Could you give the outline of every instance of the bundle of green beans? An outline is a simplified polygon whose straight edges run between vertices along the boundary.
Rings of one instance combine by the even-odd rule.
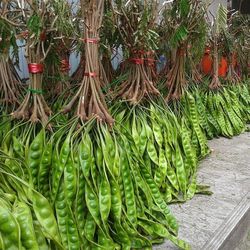
[[[193,112],[194,105],[190,107],[193,116],[189,117],[184,115],[177,115],[170,109],[165,107],[164,102],[155,103],[151,101],[149,105],[132,108],[129,113],[126,107],[120,108],[115,112],[116,123],[122,133],[132,138],[134,143],[133,152],[147,167],[153,179],[168,203],[175,202],[182,202],[193,197],[196,192],[199,192],[201,186],[196,184],[196,177],[198,158],[203,157],[209,152],[206,139],[198,123],[198,116]],[[193,138],[196,138],[197,145],[193,145]],[[190,94],[189,98],[194,101]]]
[[[6,250],[8,249],[19,250],[30,249],[35,250],[44,249],[63,249],[56,219],[54,215],[52,207],[48,200],[33,188],[30,182],[25,181],[30,173],[29,168],[24,169],[25,163],[8,155],[1,151],[0,154],[0,230],[0,249]]]
[[[21,126],[5,135],[5,150],[6,159],[1,161],[1,171],[6,172],[22,183],[27,183],[27,189],[43,198],[51,207],[50,211],[58,231],[56,241],[43,230],[42,235],[45,239],[47,249],[95,249],[151,249],[153,243],[161,243],[166,237],[182,249],[189,249],[189,245],[177,238],[178,225],[151,174],[141,157],[135,153],[133,139],[126,133],[122,134],[118,127],[111,129],[104,125],[97,124],[93,121],[79,127],[76,119],[72,120],[53,133],[35,128],[23,129]],[[23,232],[19,231],[20,245],[25,248],[25,240],[21,240],[23,235],[30,235],[23,226]],[[20,195],[19,201],[23,201],[23,195],[19,193],[18,188],[14,185],[13,190]],[[39,245],[39,239],[33,237],[34,243]],[[6,235],[2,233],[3,243]],[[10,209],[8,213],[12,214],[14,210]],[[34,226],[36,217],[32,217]],[[22,226],[15,224],[16,229]],[[6,141],[8,137],[12,137],[8,142]],[[23,159],[16,162],[16,158]],[[2,249],[6,249],[4,242]],[[29,206],[29,198],[26,199]],[[2,167],[8,166],[7,170]]]
[[[195,96],[202,122],[202,126],[207,135],[210,139],[214,137],[223,136],[230,138],[241,133],[245,130],[246,126],[246,122],[249,116],[249,94],[246,85],[242,87],[238,86],[234,87],[239,91],[235,91],[230,87],[224,87],[219,89],[215,91],[211,91],[202,92],[197,89],[195,95]]]
[[[189,245],[177,237],[178,225],[167,204],[175,202],[183,202],[193,197],[197,193],[210,194],[206,186],[197,184],[197,162],[209,153],[206,139],[221,135],[230,137],[243,131],[249,118],[250,97],[248,84],[243,84],[238,86],[227,86],[216,92],[209,91],[196,87],[186,91],[180,101],[166,106],[161,99],[145,101],[142,105],[132,107],[123,102],[117,102],[112,106],[111,111],[116,122],[112,128],[98,123],[94,119],[84,123],[75,118],[70,120],[62,114],[56,115],[53,121],[53,130],[47,130],[29,123],[16,123],[5,116],[1,116],[0,129],[1,148],[0,159],[0,207],[2,218],[0,215],[0,249],[56,249],[152,249],[152,245],[163,242],[166,238],[182,249],[190,249]],[[62,100],[58,100],[58,109]],[[24,221],[24,214],[28,219]]]
[[[244,82],[242,83],[244,84],[232,86],[230,87],[231,93],[235,93],[238,99],[241,110],[242,118],[246,121],[244,122],[249,123],[250,121],[250,82],[249,80]]]

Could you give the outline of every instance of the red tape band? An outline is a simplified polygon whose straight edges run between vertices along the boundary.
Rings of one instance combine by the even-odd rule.
[[[86,38],[81,40],[83,40],[83,41],[87,43],[98,44],[99,40],[98,38]]]
[[[44,65],[39,63],[29,63],[28,66],[29,73],[35,74],[42,73],[43,73],[44,69]]]
[[[131,58],[130,61],[135,64],[137,65],[141,65],[144,64],[144,59],[142,58]]]
[[[86,72],[85,71],[84,76],[91,77],[97,77],[97,73],[95,72]]]

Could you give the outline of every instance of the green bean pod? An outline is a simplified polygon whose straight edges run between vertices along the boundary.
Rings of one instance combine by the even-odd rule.
[[[0,207],[0,234],[2,237],[4,249],[10,249],[17,250],[21,249],[21,231],[19,225],[17,221],[10,211],[8,209],[1,206]]]
[[[77,180],[76,171],[75,165],[73,161],[72,156],[69,156],[66,164],[64,170],[64,176],[63,174],[64,180],[64,185],[65,197],[70,208],[72,205],[75,199],[77,186],[76,178]]]
[[[18,202],[15,207],[14,210],[14,216],[15,216],[20,227],[21,233],[21,239],[22,245],[25,249],[38,250],[39,250],[39,246],[37,241],[33,225],[33,221],[30,209],[24,202]]]
[[[99,227],[101,224],[100,218],[100,214],[99,203],[98,198],[92,187],[86,182],[85,187],[85,198],[88,209],[92,216],[95,221],[95,222]]]
[[[60,245],[61,240],[56,220],[52,209],[48,200],[39,193],[35,191],[33,191],[31,196],[30,199],[32,200],[33,206],[34,211],[37,218],[42,227],[42,229],[47,238],[51,239],[52,240],[60,247],[61,247],[61,243]]]
[[[147,152],[149,156],[153,163],[154,162],[157,166],[159,162],[159,160],[157,150],[156,150],[153,139],[149,139],[147,145]]]
[[[133,225],[137,225],[136,207],[134,191],[133,183],[131,177],[129,166],[129,162],[126,154],[127,153],[122,150],[120,153],[120,159],[122,180],[123,182],[123,186],[125,194],[125,199],[127,211],[128,218]]]
[[[141,168],[141,172],[144,177],[145,180],[151,191],[151,193],[156,204],[164,215],[166,219],[168,222],[169,229],[176,235],[177,235],[178,229],[178,225],[175,218],[174,218],[164,200],[159,190],[151,176],[145,167],[142,164]]]
[[[69,133],[64,142],[60,151],[59,159],[59,163],[56,158],[56,160],[55,165],[56,163],[56,168],[54,172],[53,171],[52,182],[52,194],[55,200],[58,191],[59,189],[60,181],[63,175],[65,167],[67,163],[70,153],[70,146],[71,134]]]
[[[44,196],[49,197],[50,186],[48,181],[50,172],[50,168],[52,160],[52,143],[48,143],[45,147],[43,152],[39,168],[38,179],[38,189]]]
[[[90,212],[87,215],[85,224],[84,229],[85,234],[84,234],[86,238],[89,242],[93,242],[96,229],[96,224],[94,219]]]
[[[28,167],[30,168],[33,184],[36,189],[38,186],[39,167],[43,152],[44,145],[44,141],[45,133],[43,129],[42,129],[34,139],[31,144],[28,150],[27,163]]]
[[[68,246],[67,227],[68,216],[68,212],[67,203],[64,190],[64,183],[62,182],[61,181],[55,202],[56,218],[57,218],[58,226],[59,231],[62,242],[62,244],[66,249]]]
[[[179,145],[176,145],[176,165],[175,163],[176,169],[176,173],[180,189],[185,197],[186,197],[187,181],[186,175],[186,171],[184,165],[183,158],[180,150]]]
[[[102,177],[100,186],[99,191],[99,205],[101,218],[103,222],[104,226],[107,223],[111,208],[111,190],[109,182],[106,174],[104,170],[104,173]]]
[[[92,163],[93,165],[92,142],[90,137],[87,133],[82,140],[82,141],[79,147],[79,155],[80,165],[83,173],[87,182],[89,179],[91,167]]]

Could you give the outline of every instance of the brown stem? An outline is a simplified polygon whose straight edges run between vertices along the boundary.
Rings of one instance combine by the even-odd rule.
[[[210,89],[218,89],[221,85],[218,74],[219,65],[218,56],[218,47],[217,40],[218,40],[216,35],[215,34],[214,41],[214,50],[213,67],[213,75],[212,80],[209,86]]]
[[[78,99],[78,105],[76,113],[80,119],[87,120],[94,116],[103,121],[112,124],[114,119],[109,115],[103,94],[101,90],[102,83],[100,78],[99,57],[98,49],[99,45],[96,43],[92,43],[88,42],[89,38],[93,39],[98,39],[101,25],[103,17],[104,1],[90,0],[85,6],[85,10],[82,14],[86,25],[87,26],[84,31],[85,37],[83,38],[87,39],[85,46],[85,73],[90,75],[85,75],[77,92],[68,105],[64,109],[65,112],[68,112],[69,110]],[[84,6],[85,1],[81,1],[82,6]],[[91,74],[95,74],[92,77]]]
[[[185,61],[186,55],[185,53],[186,49],[186,45],[182,45],[177,48],[176,57],[175,62],[174,60],[173,66],[169,72],[167,76],[166,86],[167,86],[169,90],[166,99],[167,102],[171,100],[177,100],[181,97],[183,90],[184,87],[186,83],[185,72],[184,67],[185,69]]]

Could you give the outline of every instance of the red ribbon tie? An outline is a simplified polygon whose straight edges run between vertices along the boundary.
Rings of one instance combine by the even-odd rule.
[[[99,40],[98,38],[86,38],[81,40],[83,40],[83,41],[87,43],[98,44]]]
[[[91,77],[97,77],[97,73],[95,72],[86,72],[85,71],[84,76]]]
[[[131,58],[130,61],[135,64],[138,65],[143,65],[144,63],[144,59],[142,58]]]
[[[44,65],[39,63],[29,63],[28,66],[29,73],[34,74],[43,73],[44,69]]]

